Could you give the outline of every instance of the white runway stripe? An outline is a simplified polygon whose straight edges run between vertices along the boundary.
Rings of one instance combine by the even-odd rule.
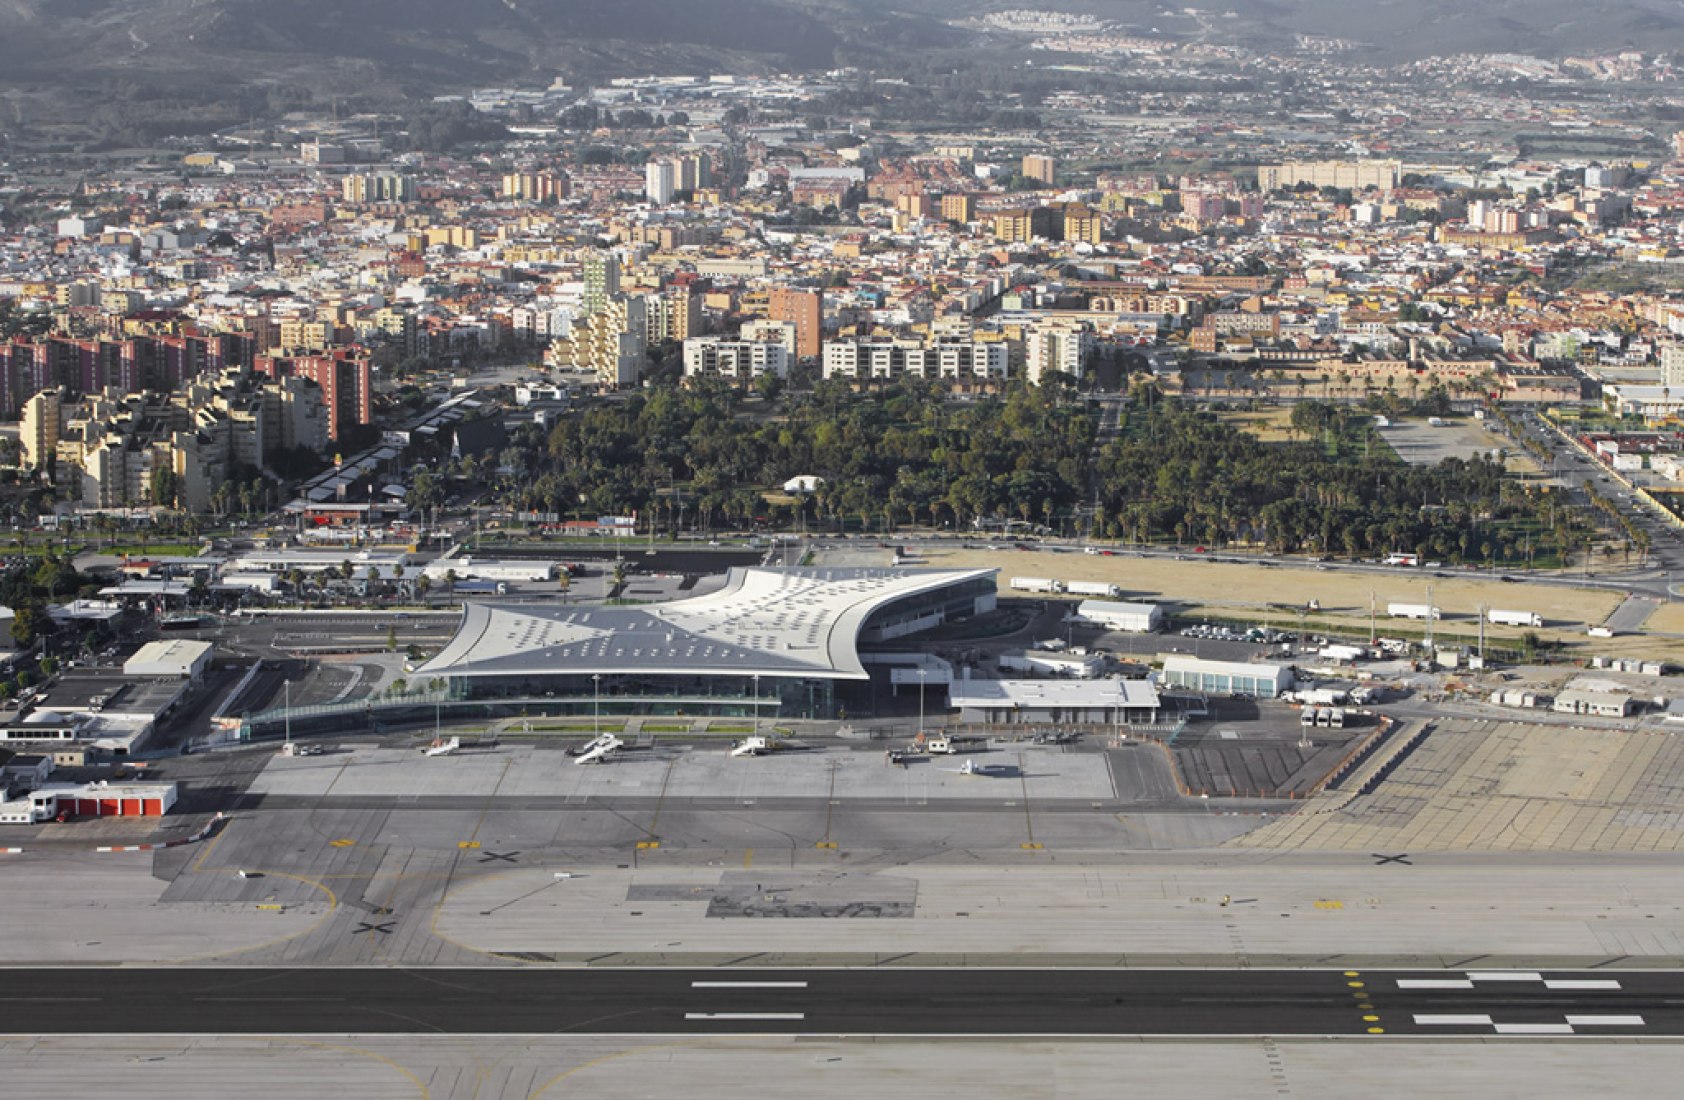
[[[751,989],[796,988],[803,989],[808,987],[808,983],[804,981],[692,981],[691,988],[734,988]]]
[[[732,1012],[710,1013],[692,1012],[686,1014],[685,1018],[691,1020],[743,1021],[752,1020],[804,1020],[804,1013],[750,1012]]]
[[[1537,972],[1505,971],[1492,971],[1488,972],[1467,972],[1467,977],[1474,981],[1524,981],[1535,982],[1543,980],[1541,974]]]
[[[1645,1026],[1645,1021],[1641,1015],[1567,1015],[1565,1020],[1572,1026]]]
[[[1492,1019],[1489,1015],[1477,1014],[1416,1014],[1413,1018],[1416,1025],[1492,1025]]]
[[[1470,990],[1474,988],[1472,981],[1449,979],[1398,979],[1397,983],[1398,989],[1434,989],[1443,990],[1447,989]]]
[[[1617,980],[1603,979],[1557,979],[1544,981],[1544,985],[1549,989],[1560,990],[1618,990],[1622,987]]]
[[[1523,1035],[1570,1035],[1575,1033],[1571,1024],[1528,1023],[1512,1023],[1508,1024],[1494,1024],[1496,1034]]]

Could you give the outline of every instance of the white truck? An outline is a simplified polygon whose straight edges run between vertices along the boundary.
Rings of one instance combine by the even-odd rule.
[[[1342,704],[1348,701],[1348,694],[1345,690],[1334,688],[1313,688],[1297,691],[1296,696],[1299,702],[1307,706],[1328,706]]]
[[[1388,614],[1395,618],[1405,618],[1421,620],[1437,620],[1441,618],[1441,611],[1436,607],[1424,604],[1400,603],[1388,603],[1387,608]]]
[[[1500,625],[1530,627],[1542,627],[1544,623],[1542,616],[1536,613],[1527,611],[1490,609],[1487,613],[1487,621],[1492,624]]]
[[[1320,650],[1318,656],[1325,660],[1348,663],[1366,659],[1371,656],[1371,650],[1363,646],[1340,644],[1331,644]]]
[[[1069,581],[1064,589],[1070,594],[1076,595],[1105,597],[1114,599],[1120,597],[1123,593],[1119,585],[1112,583],[1084,581]]]
[[[1061,594],[1065,592],[1065,587],[1063,583],[1055,579],[1034,577],[1012,577],[1009,583],[1012,590],[1038,593]]]

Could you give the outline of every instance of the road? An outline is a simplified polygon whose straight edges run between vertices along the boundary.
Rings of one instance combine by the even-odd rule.
[[[1490,1036],[1510,1034],[1609,1037],[1684,1035],[1684,973],[1651,971],[1571,973],[1289,970],[820,969],[791,971],[624,969],[74,969],[17,970],[4,995],[11,1027],[33,1034],[695,1034],[742,1033],[846,1035],[1183,1036],[1334,1035]],[[360,934],[379,937],[383,918],[371,913]]]

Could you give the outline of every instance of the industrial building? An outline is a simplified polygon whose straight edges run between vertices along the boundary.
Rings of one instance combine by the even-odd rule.
[[[53,820],[61,814],[74,817],[137,816],[161,816],[174,807],[177,797],[177,785],[173,783],[116,783],[98,781],[91,783],[48,783],[19,797],[0,802],[0,824],[30,824]]]
[[[892,641],[995,608],[996,570],[830,569],[735,568],[719,591],[674,602],[632,606],[553,607],[467,604],[456,636],[434,657],[413,671],[416,680],[443,679],[453,711],[475,702],[487,716],[536,713],[714,714],[828,718],[837,717],[839,686],[871,683],[858,646]]]
[[[950,703],[963,722],[994,724],[1068,724],[1107,725],[1151,724],[1157,721],[1161,701],[1154,685],[1148,680],[1109,679],[1105,680],[959,680],[949,686]]]
[[[1080,619],[1113,631],[1139,633],[1154,633],[1162,628],[1164,620],[1163,610],[1157,605],[1144,603],[1101,600],[1084,600],[1078,605],[1077,614]]]
[[[124,662],[124,675],[134,677],[152,677],[199,682],[212,662],[213,646],[209,642],[177,638],[146,643]]]
[[[1226,695],[1249,694],[1261,699],[1272,699],[1291,687],[1293,682],[1292,670],[1286,665],[1208,660],[1185,654],[1169,654],[1164,657],[1164,667],[1159,676],[1160,684],[1208,694]]]

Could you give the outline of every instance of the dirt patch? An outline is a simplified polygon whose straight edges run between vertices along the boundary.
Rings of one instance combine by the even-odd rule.
[[[1355,574],[1304,567],[1219,563],[1189,555],[1187,560],[1042,552],[931,549],[926,556],[932,568],[998,567],[1001,594],[1014,595],[1008,586],[1013,575],[1116,583],[1128,599],[1173,603],[1218,614],[1229,612],[1254,617],[1272,609],[1279,616],[1316,599],[1322,607],[1318,620],[1367,624],[1371,593],[1382,623],[1390,622],[1384,611],[1389,602],[1424,603],[1427,583],[1433,586],[1432,602],[1444,612],[1441,627],[1457,635],[1476,630],[1480,605],[1538,612],[1547,622],[1540,635],[1582,638],[1587,625],[1603,621],[1622,600],[1618,593],[1595,589],[1511,584],[1494,580],[1453,577],[1438,580],[1421,571],[1379,575]],[[1489,638],[1519,638],[1523,629],[1489,626]]]

